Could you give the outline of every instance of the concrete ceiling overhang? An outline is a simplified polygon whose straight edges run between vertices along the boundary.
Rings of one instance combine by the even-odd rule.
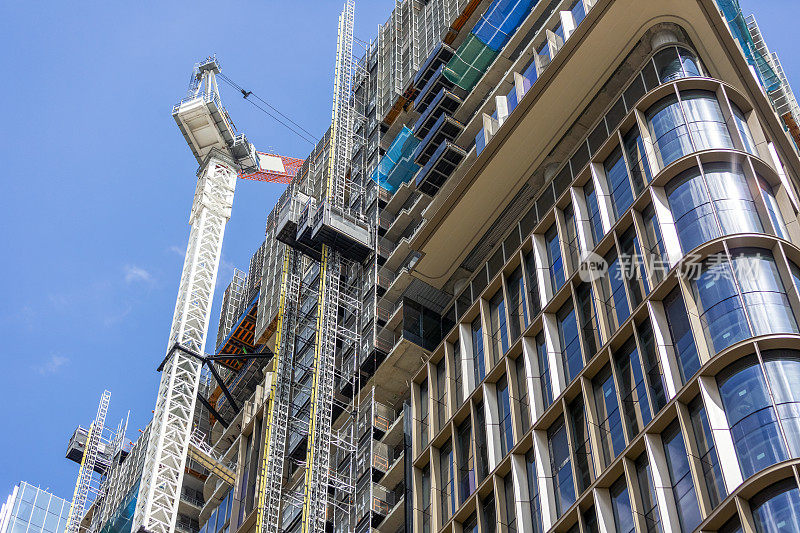
[[[656,24],[667,22],[678,24],[686,31],[704,62],[713,75],[754,95],[761,92],[724,22],[718,14],[713,0],[599,0],[586,19],[568,41],[470,168],[460,176],[459,181],[442,190],[425,213],[426,222],[410,244],[423,255],[415,266],[414,275],[437,288],[442,288],[505,207],[552,150],[611,75],[646,32]],[[766,98],[762,97],[755,103],[772,136],[786,153],[792,149]]]

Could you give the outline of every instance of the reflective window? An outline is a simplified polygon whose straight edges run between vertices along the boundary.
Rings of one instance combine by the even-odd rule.
[[[548,357],[544,333],[540,332],[535,338],[537,357],[539,370],[539,374],[543,404],[546,409],[552,402],[553,398]]]
[[[511,416],[510,402],[508,381],[506,374],[496,383],[496,388],[498,407],[498,415],[500,435],[500,445],[501,457],[504,457],[513,447],[514,441]]]
[[[612,249],[604,258],[608,267],[607,273],[601,280],[601,284],[604,294],[605,311],[608,316],[612,332],[615,331],[623,324],[630,314],[630,310],[625,292],[624,277],[623,271],[618,257],[616,251]]]
[[[438,424],[437,431],[440,431],[444,426],[448,418],[447,413],[447,383],[446,358],[442,358],[436,365],[436,373],[437,391],[438,395],[437,402]]]
[[[631,338],[617,351],[613,355],[620,385],[620,395],[622,399],[622,410],[625,418],[629,440],[633,439],[652,419],[652,414],[647,395],[647,389],[642,366],[634,338]]]
[[[642,217],[645,233],[644,237],[647,254],[647,258],[651,267],[654,283],[658,283],[662,280],[669,269],[669,265],[660,230],[658,221],[652,204],[648,204],[642,213]]]
[[[420,385],[420,406],[419,410],[420,416],[420,422],[421,446],[426,446],[429,440],[429,424],[428,420],[429,412],[429,398],[428,381],[426,378]]]
[[[662,529],[658,507],[656,493],[651,470],[646,452],[643,452],[635,462],[636,473],[642,505],[644,513],[643,517],[645,522],[646,530],[649,533],[661,533]]]
[[[634,127],[624,136],[624,144],[626,156],[631,173],[631,179],[633,184],[635,195],[639,195],[652,178],[649,163],[647,158],[643,141],[638,127]]]
[[[484,351],[481,318],[480,313],[471,325],[473,352],[474,356],[473,358],[474,376],[476,386],[482,382],[486,374],[485,357]]]
[[[574,22],[576,27],[582,22],[586,15],[585,7],[583,1],[584,0],[577,0],[571,10],[573,16]]]
[[[455,479],[452,446],[449,440],[440,448],[440,474],[441,498],[442,521],[443,523],[447,521],[451,515],[455,512],[456,506],[454,490]]]
[[[529,500],[533,529],[533,533],[540,533],[543,531],[541,515],[541,509],[539,497],[538,482],[536,470],[534,449],[530,449],[525,455],[528,493],[530,500]]]
[[[456,340],[453,345],[454,361],[454,375],[455,373],[454,382],[456,406],[460,406],[464,402],[463,379],[463,370],[461,348],[460,341]]]
[[[737,128],[742,138],[744,145],[745,151],[757,156],[758,155],[752,135],[746,119],[743,113],[735,104],[731,103],[731,105],[733,112],[733,118]]]
[[[700,321],[711,348],[717,353],[730,346],[750,336],[749,330],[742,303],[738,293],[729,262],[725,259],[721,261],[714,260],[705,263],[699,278],[691,282],[695,300],[700,314]]]
[[[731,431],[739,463],[745,479],[764,468],[789,458],[780,430],[777,417],[767,389],[763,372],[754,356],[736,362],[717,377],[721,397]]]
[[[800,531],[800,492],[794,479],[790,478],[782,482],[776,484],[755,496],[750,502],[757,533],[786,533]]]
[[[478,482],[482,481],[488,474],[488,449],[486,439],[486,428],[484,408],[484,403],[481,401],[475,404],[475,423],[477,429],[475,433],[476,445],[478,454],[477,457],[477,476]]]
[[[678,286],[668,294],[663,303],[666,311],[668,325],[678,360],[682,383],[684,383],[698,371],[701,365],[689,323],[688,315]]]
[[[422,515],[422,527],[423,533],[430,533],[431,529],[431,512],[430,508],[431,502],[431,490],[430,463],[422,469],[421,482]]]
[[[702,75],[699,61],[694,53],[684,48],[671,46],[661,50],[654,55],[654,61],[661,84],[687,77],[697,77]]]
[[[576,482],[579,494],[587,489],[592,482],[594,474],[592,464],[591,443],[589,439],[588,428],[588,423],[582,398],[579,397],[569,405],[570,424],[572,440],[574,449]]]
[[[623,158],[621,149],[618,146],[607,159],[604,163],[604,168],[611,194],[616,219],[626,212],[633,202],[634,197],[625,162]]]
[[[672,492],[677,507],[681,529],[685,533],[692,531],[699,525],[702,519],[696,494],[691,475],[687,452],[677,419],[661,434],[667,460],[667,465],[672,485]]]
[[[775,234],[779,237],[788,240],[789,238],[786,230],[786,226],[772,188],[766,181],[759,177],[758,179],[759,185],[763,199],[767,207],[767,209]]]
[[[716,507],[727,495],[726,489],[722,475],[709,422],[706,415],[702,399],[699,395],[688,405],[694,435],[700,456],[700,460],[707,490],[712,506]]]
[[[627,288],[632,301],[632,306],[635,308],[644,301],[644,297],[649,293],[649,289],[644,268],[643,258],[636,233],[635,228],[632,226],[619,237],[621,257],[625,259],[620,263],[620,271]]]
[[[602,223],[599,211],[599,207],[596,192],[592,183],[590,182],[583,187],[589,218],[592,240],[592,245],[597,245],[604,234]]]
[[[636,327],[639,339],[639,344],[651,401],[653,410],[656,413],[666,405],[666,397],[663,374],[658,356],[656,352],[655,342],[651,325],[648,319]]]
[[[691,136],[696,151],[714,148],[733,148],[733,144],[723,113],[714,93],[703,91],[686,91],[681,93],[682,104]]]
[[[490,533],[495,533],[497,529],[497,515],[496,511],[494,493],[490,493],[486,498],[482,500],[481,505],[482,510],[481,517],[482,524],[481,527],[481,532]]]
[[[557,229],[554,223],[546,232],[544,236],[548,260],[548,267],[550,280],[553,293],[557,292],[565,282],[559,239]]]
[[[471,426],[470,420],[468,417],[457,429],[458,460],[459,464],[458,473],[459,497],[459,502],[462,503],[474,492],[476,485],[475,456],[473,446]]]
[[[623,474],[610,488],[610,493],[615,526],[616,533],[629,533],[635,531],[633,514],[627,485]]]
[[[738,249],[731,252],[733,256],[732,264],[752,327],[754,335],[761,335],[773,333],[798,333],[798,328],[784,287],[771,252],[763,249]]]
[[[505,353],[509,347],[507,328],[507,321],[505,304],[502,287],[489,302],[490,325],[491,329],[490,344],[492,352],[492,360],[495,364]]]
[[[723,235],[739,233],[761,233],[763,229],[744,175],[739,167],[732,168],[728,165],[715,164],[705,167],[705,180],[699,169],[692,169],[683,173],[674,179],[667,185],[666,190],[682,249],[686,253],[703,243]]]
[[[576,377],[583,367],[583,362],[580,345],[577,324],[574,310],[571,302],[568,302],[557,312],[558,330],[562,355],[562,363],[565,375],[569,382]]]
[[[732,141],[723,115],[715,94],[707,91],[686,91],[681,93],[681,102],[675,97],[671,96],[660,101],[647,112],[647,118],[655,144],[654,146],[659,163],[663,168],[683,156],[693,152],[714,148],[733,148]]]
[[[626,446],[625,438],[612,372],[610,366],[606,365],[593,380],[593,386],[601,439],[602,449],[606,465],[609,465]]]
[[[524,358],[521,354],[515,361],[515,368],[518,400],[523,434],[527,432],[530,427],[531,419],[530,421],[529,399],[526,372]]]
[[[465,521],[462,525],[462,529],[463,533],[479,533],[478,520],[474,511]]]
[[[576,289],[576,295],[584,346],[584,350],[588,358],[592,357],[603,343],[600,337],[595,308],[595,304],[592,292],[591,285],[587,283],[581,283]]]
[[[548,430],[548,439],[551,462],[551,469],[555,492],[557,513],[559,517],[575,502],[576,496],[572,476],[571,461],[569,451],[570,449],[563,420],[560,420]]]
[[[512,473],[508,473],[503,481],[505,502],[505,522],[509,533],[516,533],[517,529],[517,524],[515,506],[515,501],[516,499],[514,491],[514,486]]]
[[[518,266],[511,274],[507,280],[509,295],[509,322],[512,342],[516,340],[527,327],[529,323],[527,308],[527,301],[525,295],[525,289],[522,270],[522,266]]]
[[[794,457],[800,457],[800,352],[789,350],[772,350],[763,352],[764,365],[778,413],[789,447],[790,454]]]
[[[566,234],[565,238],[568,260],[572,272],[576,271],[579,263],[580,253],[578,240],[575,214],[572,204],[569,204],[563,211]]]
[[[532,252],[528,252],[524,257],[525,269],[525,281],[527,285],[531,310],[531,316],[534,317],[541,311],[540,297],[538,285],[538,281],[534,256]]]

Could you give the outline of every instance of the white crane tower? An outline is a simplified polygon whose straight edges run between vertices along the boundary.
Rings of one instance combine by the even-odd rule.
[[[231,213],[236,180],[239,173],[258,169],[256,152],[243,135],[238,135],[221,102],[215,75],[221,71],[215,57],[211,57],[195,66],[188,95],[173,108],[173,116],[199,164],[197,184],[189,219],[190,232],[168,344],[166,358],[163,363],[160,384],[152,422],[132,528],[133,532],[174,533],[180,495],[203,361],[180,348],[203,355],[205,346],[225,227]]]

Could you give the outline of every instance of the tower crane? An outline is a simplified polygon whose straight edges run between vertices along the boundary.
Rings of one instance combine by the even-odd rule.
[[[197,64],[193,71],[187,96],[174,106],[172,115],[198,163],[197,183],[189,219],[190,233],[167,348],[167,355],[161,366],[161,377],[134,515],[132,530],[154,533],[174,533],[181,489],[191,436],[192,422],[201,377],[202,361],[191,355],[204,353],[225,228],[230,217],[237,178],[288,184],[300,168],[301,160],[256,151],[243,134],[238,133],[221,101],[216,78],[221,71],[216,57],[212,56]]]

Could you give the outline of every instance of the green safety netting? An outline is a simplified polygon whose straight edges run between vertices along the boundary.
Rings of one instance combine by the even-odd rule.
[[[472,32],[479,40],[491,48],[497,51],[502,49],[530,10],[538,1],[530,0],[495,0],[488,8],[474,28]]]
[[[448,63],[444,71],[444,76],[450,81],[467,91],[471,90],[477,83],[499,53],[482,42],[476,35],[471,33],[458,49],[455,56]]]
[[[137,501],[139,486],[138,481],[127,494],[115,512],[101,529],[101,533],[131,533],[132,521]]]
[[[768,62],[756,48],[739,5],[738,0],[717,0],[718,5],[725,17],[730,30],[741,46],[748,62],[757,72],[761,78],[762,83],[767,91],[772,91],[778,88],[781,84],[780,80],[777,75]]]
[[[372,180],[389,192],[394,193],[401,184],[409,180],[419,167],[411,161],[411,156],[421,140],[413,136],[412,130],[404,125],[401,132],[397,135],[371,175]]]

